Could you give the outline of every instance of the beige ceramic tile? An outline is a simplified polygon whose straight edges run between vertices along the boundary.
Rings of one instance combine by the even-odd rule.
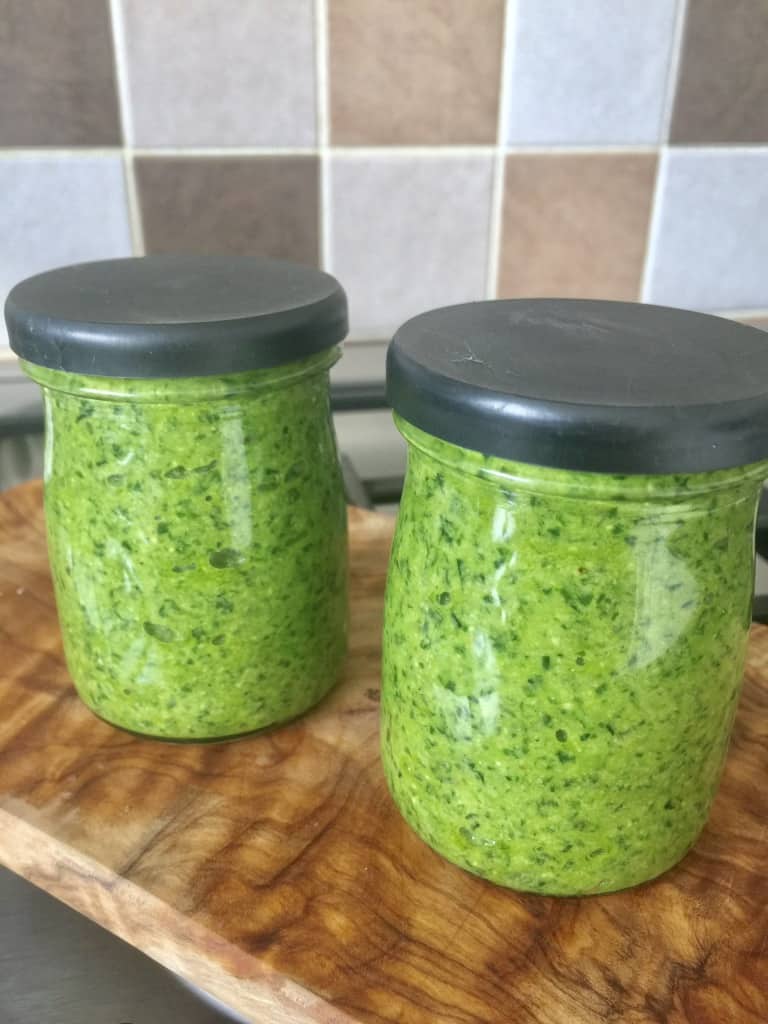
[[[504,0],[374,0],[329,0],[330,93],[332,142],[341,145],[494,143],[496,138]]]
[[[146,249],[149,253],[174,252],[227,252],[237,254],[257,254],[315,264],[318,260],[318,166],[316,158],[309,156],[278,157],[145,157],[137,159],[136,168]]]
[[[688,146],[668,148],[662,157],[657,188],[653,252],[649,253],[646,298],[651,302],[702,310],[762,310],[768,306],[768,147]]]
[[[512,144],[555,145],[633,144],[657,142],[660,138],[677,7],[685,0],[547,0],[514,0],[514,14],[506,50],[508,94],[507,117],[507,141]]]
[[[135,143],[139,146],[311,146],[316,133],[314,29],[314,0],[123,0],[128,71]]]
[[[348,291],[352,339],[388,339],[403,320],[432,307],[484,298],[486,284],[493,156],[478,154],[414,156],[388,152],[371,160],[367,155],[335,155],[329,166],[331,178],[331,268]]]
[[[768,61],[765,56],[768,45],[768,1],[763,0],[689,0],[670,140],[679,143],[729,142],[734,143],[768,142]]]
[[[61,265],[131,255],[131,243],[122,159],[119,154],[107,155],[73,154],[63,158],[57,154],[40,152],[28,155],[0,155],[0,307],[11,287],[23,278]],[[0,359],[6,339],[5,325],[0,319]]]
[[[103,0],[35,0],[12,0],[0,4],[0,146],[108,146],[120,143],[120,131],[114,74],[114,65],[108,4]]]
[[[499,297],[539,296],[584,297],[636,300],[639,295],[656,169],[655,154],[622,154],[514,155],[507,157],[499,279]]]

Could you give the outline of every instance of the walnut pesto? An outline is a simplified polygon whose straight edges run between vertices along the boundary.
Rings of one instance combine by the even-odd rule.
[[[18,283],[8,296],[5,312],[11,344],[27,373],[42,386],[46,415],[45,506],[50,560],[67,664],[81,698],[105,721],[148,737],[184,741],[222,740],[285,722],[315,705],[338,678],[346,647],[347,595],[346,507],[330,409],[329,376],[347,329],[346,295],[336,279],[311,267],[259,258],[216,255],[162,255],[87,263],[55,269]]]
[[[720,318],[659,306],[590,300],[526,299],[471,303],[429,311],[408,321],[395,334],[387,355],[387,389],[398,427],[408,443],[408,467],[389,567],[383,640],[382,749],[386,777],[397,805],[417,833],[448,860],[499,884],[536,893],[575,895],[613,891],[650,880],[675,864],[694,843],[707,818],[723,767],[741,684],[751,612],[754,569],[754,524],[761,483],[768,473],[768,346],[762,332]]]

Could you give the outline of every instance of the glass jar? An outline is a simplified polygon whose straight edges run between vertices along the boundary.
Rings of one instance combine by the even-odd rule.
[[[93,264],[56,271],[22,283],[9,297],[8,316],[12,342],[30,376],[43,387],[46,413],[45,508],[50,557],[67,663],[81,698],[102,719],[134,732],[163,739],[208,740],[237,736],[291,719],[318,702],[338,678],[346,643],[346,510],[329,404],[329,369],[338,357],[345,316],[344,294],[332,278],[310,269],[252,260],[165,257]],[[109,338],[94,341],[92,325],[105,315],[100,296],[110,295]],[[51,344],[42,351],[33,327],[44,317]],[[174,293],[175,323],[169,328],[168,296]],[[57,343],[59,366],[45,364]],[[77,305],[60,297],[77,293]]]
[[[396,803],[417,833],[447,859],[492,881],[521,890],[563,895],[605,892],[644,882],[674,865],[694,843],[706,820],[723,765],[741,685],[753,591],[755,512],[762,480],[768,473],[768,347],[760,332],[697,314],[621,304],[538,300],[478,304],[425,314],[401,328],[389,352],[389,391],[410,454],[387,584],[382,699],[384,769]]]

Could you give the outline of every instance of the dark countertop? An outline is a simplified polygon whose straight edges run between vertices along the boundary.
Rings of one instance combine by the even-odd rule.
[[[6,869],[0,867],[0,1020],[5,1024],[116,1024],[120,1022],[142,1024],[224,1024],[240,1018],[215,1008],[190,992],[176,977],[132,947]]]

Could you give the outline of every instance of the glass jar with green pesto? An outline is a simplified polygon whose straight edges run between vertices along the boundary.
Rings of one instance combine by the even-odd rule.
[[[599,893],[636,885],[664,872],[682,858],[703,828],[720,778],[740,690],[753,593],[755,513],[761,482],[768,472],[768,343],[763,332],[715,317],[638,304],[544,299],[479,303],[432,311],[407,322],[395,336],[388,354],[388,392],[410,454],[387,583],[384,635],[382,744],[386,776],[395,801],[415,832],[448,860],[497,883],[520,890],[559,895]]]
[[[329,405],[329,369],[337,359],[347,320],[345,294],[335,279],[312,268],[252,258],[161,256],[100,262],[58,269],[26,280],[12,289],[5,308],[11,343],[27,373],[43,387],[46,416],[45,507],[50,559],[67,663],[81,698],[99,717],[126,730],[160,739],[197,741],[231,738],[290,720],[318,702],[337,680],[345,652],[347,610],[345,501]]]

